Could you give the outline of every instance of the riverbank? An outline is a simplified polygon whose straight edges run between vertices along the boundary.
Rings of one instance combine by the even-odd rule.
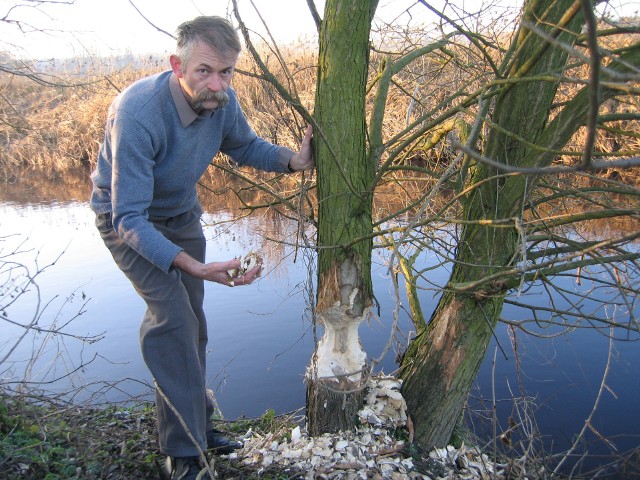
[[[212,458],[211,467],[221,478],[357,479],[364,478],[421,479],[458,478],[462,479],[503,478],[505,465],[497,465],[476,449],[463,446],[425,452],[411,442],[411,427],[407,425],[403,401],[397,389],[398,383],[389,377],[382,382],[376,381],[370,391],[360,417],[362,427],[356,432],[310,438],[305,433],[303,418],[295,414],[277,416],[271,411],[258,418],[219,422],[218,427],[231,435],[244,441],[245,447],[236,454]],[[155,413],[153,404],[141,404],[129,408],[112,406],[102,408],[67,405],[34,396],[3,395],[0,416],[0,476],[8,480],[19,479],[94,479],[123,480],[160,478],[164,457],[158,453],[155,429]]]
[[[311,438],[306,433],[303,416],[296,412],[277,416],[272,410],[257,418],[242,418],[230,421],[218,420],[215,426],[229,435],[244,442],[244,447],[231,455],[215,457],[208,454],[209,468],[220,479],[280,479],[313,480],[317,479],[468,480],[531,480],[552,478],[591,479],[623,479],[640,478],[639,459],[621,454],[618,462],[589,473],[573,471],[563,474],[551,474],[549,459],[526,454],[508,458],[497,453],[496,459],[474,446],[459,440],[459,445],[426,451],[414,442],[411,422],[407,420],[404,401],[398,389],[400,383],[392,377],[377,377],[372,380],[363,408],[359,413],[360,427],[355,431]],[[141,480],[162,478],[162,468],[165,458],[158,451],[154,404],[141,403],[128,407],[112,405],[104,407],[78,406],[34,395],[15,395],[0,391],[0,478],[7,480]]]

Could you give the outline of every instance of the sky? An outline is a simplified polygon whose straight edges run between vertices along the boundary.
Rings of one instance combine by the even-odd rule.
[[[125,54],[172,53],[174,41],[166,32],[173,34],[177,26],[184,21],[199,15],[231,15],[231,0],[0,0],[0,51],[8,51],[15,57],[43,59]],[[303,38],[311,39],[315,33],[315,28],[305,0],[238,0],[241,14],[250,27],[262,32],[261,22],[253,7],[257,8],[278,42],[287,43]],[[432,22],[435,17],[416,0],[380,0],[377,12],[379,20],[415,26]],[[517,14],[521,0],[451,0],[447,2],[471,12],[491,3],[496,6],[493,15],[500,17]],[[636,0],[611,0],[612,8],[626,15],[637,13],[640,3]],[[316,0],[318,10],[322,16],[325,0]],[[435,7],[443,5],[446,0],[428,0]],[[156,26],[150,25],[142,15]]]

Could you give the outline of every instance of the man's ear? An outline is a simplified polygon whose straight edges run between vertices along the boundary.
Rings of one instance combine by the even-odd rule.
[[[169,59],[173,72],[175,73],[178,78],[182,78],[183,77],[182,66],[182,62],[180,58],[176,55],[171,55]]]

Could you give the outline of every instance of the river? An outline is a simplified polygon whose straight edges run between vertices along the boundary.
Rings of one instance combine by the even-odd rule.
[[[5,321],[0,324],[0,358],[8,357],[1,366],[2,382],[47,382],[42,387],[51,392],[64,392],[78,401],[125,402],[133,398],[151,399],[151,379],[143,363],[138,342],[138,329],[145,307],[111,259],[93,225],[94,217],[85,200],[89,186],[43,191],[17,179],[14,185],[5,185],[0,202],[0,253],[27,266],[37,285],[3,310],[10,320],[25,324],[36,318],[41,331],[32,331],[15,346],[24,329]],[[262,278],[251,286],[231,289],[214,284],[207,285],[205,309],[208,315],[210,341],[207,365],[209,385],[215,392],[222,417],[229,419],[260,416],[269,408],[281,413],[303,409],[305,400],[304,373],[319,333],[314,331],[308,306],[309,288],[315,278],[314,256],[302,249],[265,240],[269,238],[289,238],[296,225],[262,216],[252,216],[234,220],[230,209],[208,207],[204,218],[209,260],[226,260],[254,249],[263,252],[266,261]],[[483,436],[492,434],[491,417],[494,398],[500,432],[507,429],[510,416],[522,425],[506,442],[521,438],[524,429],[538,440],[534,447],[556,452],[566,451],[598,402],[589,430],[577,453],[588,451],[587,467],[607,462],[611,456],[640,446],[640,414],[636,403],[640,393],[640,352],[637,335],[610,345],[607,335],[588,328],[545,340],[499,325],[469,400],[467,419]],[[379,357],[390,343],[391,348],[376,369],[393,374],[397,352],[403,348],[412,326],[405,310],[399,312],[397,332],[391,329],[394,312],[393,288],[382,253],[375,253],[373,273],[376,297],[380,303],[379,316],[361,327],[362,346],[372,359]],[[437,303],[437,294],[427,289],[421,294],[426,317]],[[506,306],[502,318],[514,320],[532,315],[522,309]],[[550,302],[542,289],[525,292],[529,302]],[[442,268],[432,273],[433,282],[444,282],[449,274]],[[580,289],[573,279],[565,281],[568,289]],[[64,334],[46,333],[55,324]],[[535,330],[546,335],[555,330],[550,327]],[[606,369],[605,389],[597,398]],[[7,304],[6,282],[2,300]],[[77,337],[90,337],[91,341],[83,341]]]

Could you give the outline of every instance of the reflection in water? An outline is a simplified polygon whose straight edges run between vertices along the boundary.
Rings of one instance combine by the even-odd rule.
[[[104,339],[94,344],[82,344],[69,337],[60,342],[60,337],[39,333],[22,342],[11,359],[15,364],[11,372],[5,372],[4,378],[23,379],[25,362],[37,351],[40,359],[29,371],[30,380],[45,381],[67,374],[88,361],[92,363],[60,383],[57,388],[66,389],[89,385],[94,382],[114,382],[128,377],[135,380],[107,390],[101,383],[92,386],[79,397],[100,393],[94,400],[120,401],[145,392],[150,379],[142,361],[138,343],[138,330],[145,306],[120,271],[115,266],[93,226],[93,215],[86,202],[49,205],[29,205],[1,204],[0,209],[1,227],[4,232],[20,230],[25,236],[13,237],[16,243],[24,241],[29,251],[16,258],[36,269],[33,254],[37,252],[39,268],[56,262],[38,278],[39,297],[44,302],[54,299],[44,311],[37,325],[46,330],[70,320],[80,309],[84,312],[64,329],[67,334],[84,335],[104,334]],[[303,287],[307,279],[304,265],[291,263],[291,252],[281,246],[269,249],[262,280],[250,286],[232,289],[208,283],[205,307],[208,315],[210,336],[208,369],[211,385],[218,393],[223,414],[235,417],[241,415],[259,415],[269,408],[297,409],[304,394],[301,377],[314,345],[305,311]],[[244,253],[248,248],[265,250],[254,232],[263,226],[248,218],[227,225],[225,215],[207,214],[208,260],[225,260]],[[27,296],[9,310],[12,318],[23,319],[35,315],[34,296]],[[7,348],[20,332],[19,328],[3,325],[2,348]],[[267,393],[254,398],[245,395],[248,389]],[[55,359],[62,360],[64,365],[51,369]],[[4,242],[3,251],[11,250],[11,244]],[[283,258],[277,262],[273,260],[278,252]]]
[[[13,318],[27,322],[37,311],[35,300],[40,300],[42,315],[36,320],[42,331],[24,339],[2,367],[3,382],[23,379],[27,368],[30,380],[66,378],[46,388],[74,393],[76,399],[117,403],[140,395],[149,398],[151,380],[142,360],[138,343],[138,328],[145,307],[110,258],[93,225],[93,215],[86,202],[90,189],[86,171],[80,177],[69,175],[50,178],[49,186],[32,184],[28,173],[1,189],[0,226],[4,235],[21,234],[3,239],[2,252],[24,241],[19,259],[36,269],[56,262],[36,279],[39,286],[6,311]],[[296,225],[276,214],[232,219],[241,203],[225,189],[226,179],[210,190],[204,201],[209,260],[225,260],[255,249],[264,253],[266,262],[263,278],[253,286],[231,289],[213,284],[207,285],[205,308],[209,323],[208,379],[225,417],[258,416],[271,407],[279,413],[303,408],[305,400],[303,377],[315,340],[307,307],[309,282],[314,263],[313,255],[294,251]],[[508,429],[508,417],[534,413],[541,434],[552,440],[557,451],[566,448],[591,411],[607,360],[608,338],[587,328],[546,341],[529,336],[501,324],[478,377],[478,388],[468,403],[471,410],[491,412],[494,390],[501,429]],[[628,434],[640,432],[640,421],[634,401],[640,393],[640,353],[634,342],[617,342],[605,392],[594,425],[603,436],[624,435],[614,441],[621,452],[638,446],[638,439]],[[376,298],[380,301],[380,318],[361,328],[363,347],[373,359],[379,356],[389,341],[393,304],[393,291],[381,253],[375,253],[373,274]],[[394,346],[378,367],[389,374],[396,368],[395,354],[404,347],[412,325],[403,309]],[[0,326],[0,358],[5,356],[23,330],[4,322]],[[102,340],[87,345],[68,336],[46,334],[54,322],[59,326],[72,319],[63,331],[78,336],[105,336]],[[542,288],[532,288],[520,298],[533,305],[550,302]],[[507,304],[502,317],[511,320],[527,318],[531,312]],[[424,312],[429,312],[438,302],[433,290],[421,292]],[[449,274],[442,267],[429,274],[433,284],[444,285]],[[588,288],[565,281],[566,291]],[[269,241],[265,238],[288,240],[289,244]],[[537,333],[548,334],[552,328],[539,328]],[[35,364],[28,363],[35,352],[39,358]],[[600,440],[591,447],[603,451]],[[427,254],[421,261],[432,261]],[[522,397],[531,401],[513,400]]]

